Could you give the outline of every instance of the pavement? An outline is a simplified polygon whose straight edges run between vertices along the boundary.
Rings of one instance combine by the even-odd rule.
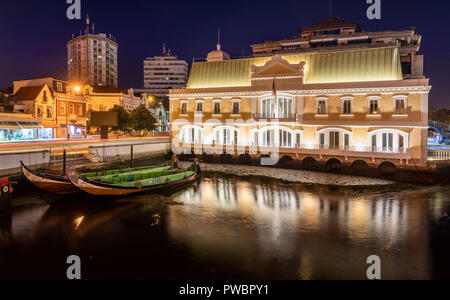
[[[153,137],[144,137],[140,138],[128,137],[115,139],[103,140],[96,138],[91,138],[71,140],[63,140],[41,141],[5,143],[0,144],[0,153],[10,153],[27,152],[47,150],[56,155],[62,154],[65,148],[69,154],[71,153],[83,154],[88,153],[88,147],[102,145],[111,145],[149,143],[153,142],[156,143],[165,143],[169,142],[169,136],[155,136]]]

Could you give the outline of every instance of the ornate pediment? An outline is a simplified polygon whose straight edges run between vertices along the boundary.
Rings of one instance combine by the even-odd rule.
[[[276,55],[263,66],[259,67],[253,65],[251,66],[252,74],[252,78],[264,78],[287,77],[299,77],[304,78],[304,72],[305,62],[301,62],[298,64],[291,64],[287,61],[283,59],[280,55]]]

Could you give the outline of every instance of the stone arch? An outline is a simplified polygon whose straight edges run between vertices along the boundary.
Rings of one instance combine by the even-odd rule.
[[[335,158],[330,158],[326,163],[326,169],[329,171],[340,171],[342,169],[342,165],[341,161]]]
[[[245,154],[241,154],[238,159],[239,164],[250,165],[252,164],[253,160],[251,156],[247,153]]]
[[[219,158],[219,162],[225,164],[231,164],[233,163],[233,159],[232,155],[228,154],[221,154]]]
[[[317,160],[312,157],[307,157],[303,159],[302,163],[304,168],[309,169],[309,170],[314,169],[317,165]]]
[[[351,168],[354,173],[361,174],[365,174],[369,168],[369,166],[365,161],[361,160],[357,160],[352,163]]]
[[[293,167],[295,164],[295,160],[289,155],[284,155],[279,161],[277,165],[277,166],[286,168],[291,167]]]
[[[379,165],[378,170],[379,171],[381,175],[388,176],[394,176],[397,171],[397,168],[392,162],[386,161],[384,162],[383,162]]]

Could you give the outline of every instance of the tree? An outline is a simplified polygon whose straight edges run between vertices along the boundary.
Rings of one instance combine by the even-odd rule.
[[[448,126],[450,123],[450,110],[444,109],[439,109],[431,114],[430,118],[431,120],[439,122]]]
[[[112,109],[109,110],[112,112],[117,112],[118,114],[118,126],[113,127],[112,130],[117,131],[121,131],[126,132],[130,130],[132,126],[130,113],[125,110],[122,106],[115,105]]]
[[[149,131],[147,132],[154,130],[156,127],[155,123],[157,122],[152,113],[147,109],[145,105],[141,105],[133,111],[132,110],[131,116],[133,128],[134,130],[142,132],[143,131]]]

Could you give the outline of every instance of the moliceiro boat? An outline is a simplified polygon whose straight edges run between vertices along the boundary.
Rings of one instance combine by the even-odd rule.
[[[155,171],[155,169],[150,169],[128,174],[116,175],[112,175],[95,178],[88,178],[80,174],[73,168],[68,168],[67,176],[71,183],[80,190],[94,196],[107,197],[120,197],[137,194],[169,191],[195,181],[200,174],[200,167],[197,159],[189,168],[183,169],[173,168]]]
[[[71,194],[79,191],[70,181],[67,177],[64,170],[64,175],[53,173],[48,170],[31,170],[21,161],[21,167],[23,175],[33,184],[42,190],[56,194],[62,195]],[[132,174],[138,174],[144,172],[149,172],[151,169],[155,172],[167,170],[173,166],[173,162],[170,162],[170,164],[163,167],[156,167],[154,166],[150,167],[130,168],[111,170],[107,170],[82,174],[83,177],[92,180],[107,178],[110,176],[129,176]]]

